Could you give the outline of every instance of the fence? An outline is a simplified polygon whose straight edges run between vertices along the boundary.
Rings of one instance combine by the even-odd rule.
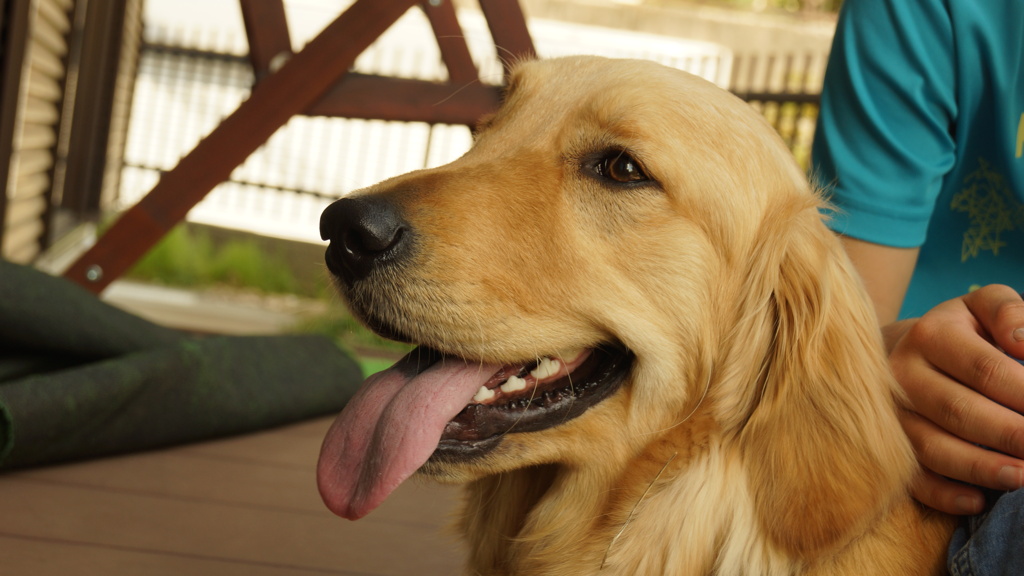
[[[802,167],[808,168],[810,163],[810,150],[819,109],[821,88],[828,54],[780,55],[767,54],[735,57],[733,61],[732,76],[729,88],[740,97],[752,104],[780,134]]]
[[[467,127],[338,118],[296,116],[188,214],[188,220],[223,227],[249,230],[266,235],[318,243],[318,215],[329,202],[351,191],[404,172],[448,163],[469,148],[472,139]],[[137,81],[121,183],[120,203],[129,206],[152,188],[161,172],[170,168],[247,97],[253,81],[243,42],[229,36],[148,26]],[[585,53],[650,59],[694,73],[734,90],[760,109],[778,129],[799,158],[806,158],[817,110],[815,85],[820,86],[820,58],[736,57],[718,45],[546,21],[532,21],[531,30],[541,56]],[[420,13],[413,10],[356,62],[358,72],[443,81],[447,77],[428,25]],[[500,79],[501,69],[482,18],[472,14],[460,14],[468,44],[483,78]]]

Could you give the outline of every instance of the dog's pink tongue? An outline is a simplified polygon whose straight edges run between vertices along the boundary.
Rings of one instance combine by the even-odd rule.
[[[482,385],[501,369],[500,365],[469,363],[457,358],[443,357],[421,373],[415,374],[419,351],[415,350],[393,367],[368,378],[333,423],[322,445],[318,466],[318,486],[324,502],[334,513],[352,520],[360,518],[375,508],[402,482],[423,465],[435,449],[447,423],[465,407]]]

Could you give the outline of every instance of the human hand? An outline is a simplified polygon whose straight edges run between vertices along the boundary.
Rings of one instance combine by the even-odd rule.
[[[1017,292],[1006,286],[992,285],[938,305],[920,318],[902,321],[883,328],[893,370],[910,401],[909,409],[901,413],[901,421],[923,468],[912,488],[913,496],[926,505],[953,514],[972,514],[982,511],[985,499],[977,486],[1001,490],[1012,490],[1024,486],[1024,415],[1024,366],[1013,359],[1024,358],[1024,302]]]

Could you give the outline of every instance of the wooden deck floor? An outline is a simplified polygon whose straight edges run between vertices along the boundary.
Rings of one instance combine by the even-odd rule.
[[[316,491],[314,474],[319,445],[331,419],[325,418],[249,435],[139,454],[0,475],[0,573],[25,576],[76,575],[130,576],[197,575],[236,576],[349,575],[459,575],[464,553],[445,530],[456,501],[455,489],[417,482],[406,483],[380,508],[356,523],[337,518],[324,508]]]

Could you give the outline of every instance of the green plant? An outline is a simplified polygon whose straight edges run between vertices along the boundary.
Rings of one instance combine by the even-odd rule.
[[[211,276],[217,282],[231,286],[255,288],[266,293],[297,293],[298,283],[281,255],[264,253],[254,243],[241,241],[230,241],[222,246],[215,254],[211,266]]]
[[[394,364],[395,360],[391,359],[366,356],[354,356],[362,369],[364,376],[368,376],[384,370]]]
[[[191,287],[212,284],[211,270],[214,259],[214,246],[208,235],[192,232],[181,225],[173,229],[129,271],[128,276],[132,278],[176,286]]]
[[[285,257],[252,238],[230,239],[217,243],[205,229],[178,225],[129,272],[130,278],[174,286],[192,288],[224,286],[273,294],[295,294],[327,301],[326,312],[304,320],[293,330],[297,332],[323,334],[331,338],[356,358],[366,374],[381,371],[413,347],[381,338],[364,327],[335,300],[326,273],[311,286],[301,286]]]
[[[279,254],[267,251],[252,240],[230,240],[218,245],[204,229],[177,226],[159,243],[143,257],[129,273],[129,277],[168,285],[194,288],[220,285],[257,290],[266,293],[296,293],[299,285],[287,261]]]

